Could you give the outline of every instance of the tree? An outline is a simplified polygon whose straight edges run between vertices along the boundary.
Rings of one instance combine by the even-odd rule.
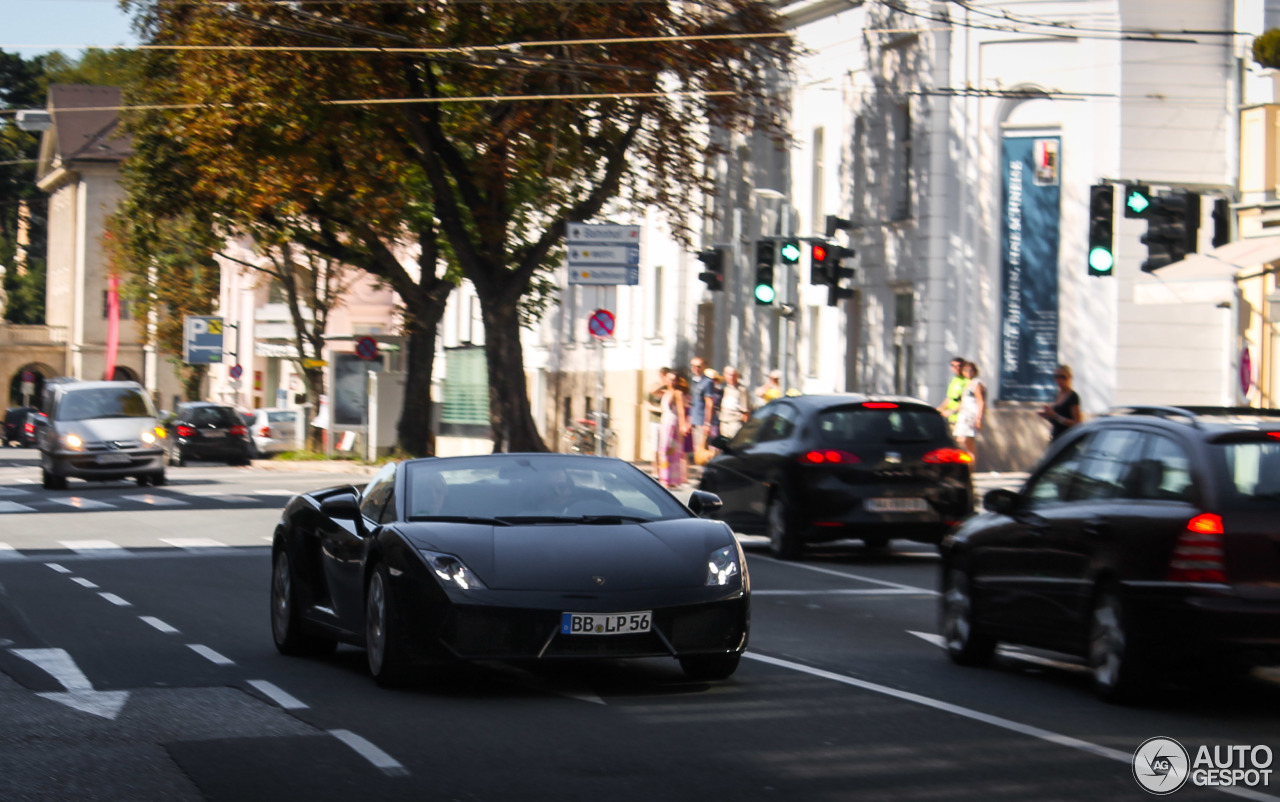
[[[234,194],[249,176],[255,203],[286,201],[320,222],[326,236],[307,245],[337,254],[354,243],[370,255],[411,231],[425,254],[436,249],[475,286],[485,327],[491,423],[497,448],[545,451],[530,412],[519,333],[529,292],[559,263],[566,222],[594,219],[613,201],[668,210],[676,235],[689,240],[689,213],[707,182],[704,160],[713,153],[708,127],[780,129],[777,102],[768,89],[774,71],[789,57],[790,39],[780,33],[771,4],[749,0],[628,3],[354,3],[322,6],[260,2],[188,5],[136,0],[130,3],[150,43],[167,46],[232,45],[237,49],[177,49],[165,58],[172,68],[169,102],[200,104],[198,111],[166,111],[164,119],[194,169],[191,179],[201,192]],[[437,318],[434,295],[420,282],[409,282],[385,259],[360,264],[386,279],[402,295],[410,319],[424,325]],[[261,166],[285,162],[297,167],[284,172]]]
[[[1280,28],[1272,28],[1254,39],[1252,49],[1254,61],[1263,66],[1274,69],[1280,69]]]
[[[23,131],[8,122],[0,124],[0,266],[5,274],[0,299],[4,303],[3,318],[8,322],[20,324],[40,324],[44,322],[44,296],[47,208],[47,198],[35,184],[35,169],[39,143],[39,134]],[[0,109],[12,110],[38,108],[44,105],[43,60],[38,58],[28,61],[18,56],[0,51]],[[19,230],[25,231],[27,245],[21,246],[19,242]]]

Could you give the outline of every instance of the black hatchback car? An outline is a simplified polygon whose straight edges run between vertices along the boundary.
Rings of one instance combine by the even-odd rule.
[[[3,431],[0,435],[0,444],[6,447],[13,443],[21,447],[31,447],[36,444],[35,419],[43,414],[36,407],[14,407],[6,409],[3,424]]]
[[[952,660],[969,665],[988,662],[999,640],[1073,654],[1088,659],[1096,689],[1105,698],[1118,702],[1139,694],[1160,676],[1280,663],[1280,409],[1132,407],[1073,428],[1046,455],[1020,492],[993,489],[983,500],[988,513],[968,520],[943,542],[941,627]]]
[[[883,548],[893,537],[936,543],[957,523],[972,512],[971,455],[957,448],[945,419],[932,406],[915,398],[841,394],[783,397],[757,409],[733,439],[713,438],[712,444],[723,451],[705,466],[699,488],[719,495],[724,504],[716,515],[740,533],[768,535],[773,554],[784,559],[796,558],[807,543],[857,538],[872,548]]]
[[[248,430],[240,414],[232,407],[209,402],[187,402],[179,405],[171,418],[166,421],[168,432],[169,463],[173,465],[183,465],[190,459],[228,462],[233,465],[246,465],[250,462],[251,446]]]

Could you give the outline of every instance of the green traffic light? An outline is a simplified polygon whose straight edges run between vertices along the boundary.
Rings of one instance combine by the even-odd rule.
[[[1126,201],[1126,206],[1133,214],[1140,215],[1144,213],[1151,205],[1151,201],[1144,193],[1139,190],[1131,190],[1128,194]]]
[[[786,241],[781,245],[780,252],[782,261],[793,264],[799,261],[801,251],[798,242],[792,241]]]
[[[1114,266],[1114,256],[1109,250],[1099,247],[1095,247],[1090,252],[1088,258],[1089,265],[1092,270],[1098,273],[1106,273],[1111,271]]]
[[[754,294],[757,301],[762,304],[772,304],[776,296],[776,291],[771,285],[765,284],[760,284],[755,286]]]

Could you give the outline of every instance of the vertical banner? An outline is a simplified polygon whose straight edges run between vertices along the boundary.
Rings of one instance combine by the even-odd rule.
[[[1004,198],[1001,253],[1003,288],[1001,316],[1000,400],[1052,402],[1057,392],[1052,377],[1058,358],[1058,331],[1060,208],[1060,137],[1005,137],[1002,146],[1002,167]]]
[[[118,354],[120,313],[119,284],[119,277],[113,273],[108,276],[107,307],[106,350],[105,358],[106,362],[104,379],[108,381],[114,380]]]

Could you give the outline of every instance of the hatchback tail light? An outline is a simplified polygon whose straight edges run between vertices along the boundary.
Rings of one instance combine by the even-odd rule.
[[[196,428],[186,425],[180,425],[176,426],[178,435],[182,437],[190,437],[194,436],[196,432]]]
[[[271,438],[271,430],[269,426],[264,425],[260,429],[258,433],[260,437],[267,438]]]
[[[811,450],[801,455],[798,459],[800,463],[809,465],[826,464],[855,464],[861,461],[858,456],[850,452],[834,449],[827,449],[823,450]]]
[[[1226,583],[1224,544],[1224,530],[1220,516],[1206,513],[1196,516],[1189,521],[1186,528],[1180,535],[1173,551],[1167,577],[1169,581],[1203,583]]]
[[[971,464],[974,459],[973,455],[968,452],[961,449],[951,448],[943,448],[929,452],[922,457],[923,462],[931,464]]]
[[[34,423],[29,421],[24,423],[24,429],[25,433],[29,434],[33,434],[35,428]]]
[[[230,434],[234,436],[245,437],[249,430],[243,424],[237,424],[230,427]]]

